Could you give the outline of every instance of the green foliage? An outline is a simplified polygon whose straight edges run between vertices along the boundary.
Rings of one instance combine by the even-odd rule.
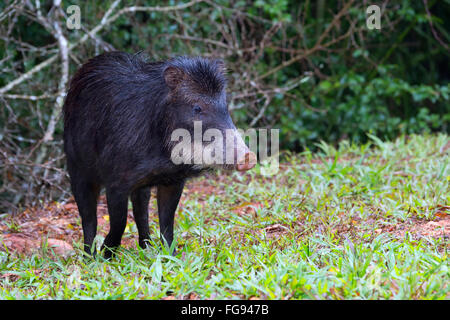
[[[372,135],[368,144],[358,145],[343,141],[336,147],[322,142],[316,155],[307,150],[301,155],[287,155],[279,174],[264,178],[255,170],[247,174],[236,173],[217,179],[204,179],[201,185],[208,185],[213,192],[190,192],[177,214],[175,227],[178,255],[172,258],[165,248],[160,248],[158,220],[152,214],[150,221],[152,244],[148,249],[131,248],[122,249],[112,261],[86,259],[81,253],[82,243],[76,243],[76,254],[65,259],[54,255],[48,247],[32,256],[17,255],[12,252],[0,252],[0,299],[160,299],[170,295],[180,299],[193,295],[203,299],[251,298],[255,296],[264,299],[449,299],[448,239],[440,228],[433,237],[415,228],[438,221],[439,206],[450,203],[450,176],[448,135],[404,136],[392,142],[385,142]],[[136,239],[136,227],[133,222],[125,233],[125,238]]]
[[[292,148],[299,139],[301,144],[308,145],[313,141],[321,138],[330,141],[337,141],[343,138],[350,137],[356,142],[367,142],[366,133],[372,133],[387,139],[392,139],[401,134],[409,134],[418,132],[425,133],[438,130],[448,130],[448,123],[450,119],[450,103],[449,99],[450,85],[443,86],[435,85],[412,85],[402,79],[389,77],[384,68],[379,68],[379,72],[382,76],[367,81],[365,76],[349,71],[342,76],[330,77],[313,87],[305,85],[304,89],[310,93],[309,103],[304,101],[292,101],[290,106],[283,106],[280,121],[280,125],[285,129],[280,131],[285,134],[282,140]],[[310,105],[308,109],[304,104]]]
[[[238,127],[245,128],[250,125],[280,129],[281,148],[297,152],[314,148],[321,140],[334,144],[344,139],[360,143],[368,142],[368,133],[391,140],[401,134],[439,132],[450,133],[449,66],[450,20],[450,0],[426,0],[430,16],[425,9],[423,1],[388,1],[383,9],[380,30],[369,30],[366,26],[366,2],[354,1],[347,11],[338,16],[346,1],[329,0],[231,1],[200,2],[183,10],[163,12],[136,12],[123,14],[83,44],[75,47],[70,54],[70,77],[89,58],[108,50],[118,50],[133,53],[144,50],[152,61],[180,55],[200,55],[223,59],[227,63],[231,114]],[[47,195],[47,188],[69,190],[57,177],[51,182],[29,181],[36,171],[32,166],[33,162],[48,163],[58,169],[64,166],[61,147],[62,121],[58,123],[47,154],[41,157],[39,144],[46,130],[55,105],[55,99],[61,74],[60,63],[56,61],[6,93],[38,96],[47,94],[53,97],[36,101],[1,97],[4,107],[0,111],[0,150],[6,150],[0,161],[17,164],[15,168],[7,167],[0,183],[0,210]],[[0,49],[0,87],[4,86],[47,59],[58,54],[58,44],[54,36],[34,18],[32,10],[11,6],[15,13],[0,19]],[[62,1],[63,9],[73,4],[81,6],[82,30],[62,30],[72,45],[98,25],[114,1]],[[162,6],[158,0],[134,1],[121,1],[111,16],[126,6]],[[51,15],[51,2],[42,2],[43,16]],[[170,0],[163,5],[179,5],[178,1]],[[1,2],[0,12],[10,4]]]
[[[351,45],[344,41],[345,48],[329,52],[319,52],[310,58],[309,65],[327,77],[313,78],[291,92],[294,96],[281,95],[274,98],[266,113],[266,117],[270,123],[281,128],[281,137],[284,148],[299,150],[306,146],[311,147],[319,138],[333,143],[346,138],[356,142],[367,142],[366,133],[371,132],[382,137],[392,139],[400,134],[421,133],[436,131],[449,132],[450,111],[448,66],[449,52],[436,41],[429,27],[429,20],[422,3],[413,3],[409,1],[402,1],[394,10],[388,6],[382,20],[382,29],[366,32],[364,38],[355,37]],[[432,8],[434,28],[449,42],[448,23],[438,17],[445,12],[450,13],[450,7],[448,2],[429,1],[428,5]],[[284,82],[291,77],[298,76],[303,64],[298,63],[279,71],[276,75],[277,82]],[[317,38],[317,28],[322,29],[328,27],[326,23],[315,28],[304,28],[306,47],[313,47]],[[366,17],[362,10],[351,8],[352,15],[357,21],[356,26],[364,25]],[[274,54],[268,54],[264,61],[270,66],[278,65]],[[318,16],[313,13],[305,18],[305,25],[313,26]],[[397,19],[401,22],[385,31],[387,19]],[[295,16],[295,6],[292,2],[287,8],[276,7]],[[307,2],[297,8],[306,11],[310,9]],[[323,17],[329,22],[334,17],[330,12]]]

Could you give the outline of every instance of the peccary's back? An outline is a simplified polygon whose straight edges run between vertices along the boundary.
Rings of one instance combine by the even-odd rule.
[[[163,63],[147,63],[140,56],[117,52],[112,52],[95,57],[84,64],[72,78],[63,109],[64,119],[64,142],[66,154],[69,160],[79,163],[84,166],[94,166],[106,152],[109,158],[134,150],[142,144],[152,127],[148,122],[158,123],[160,115],[160,104],[167,92],[162,75]]]

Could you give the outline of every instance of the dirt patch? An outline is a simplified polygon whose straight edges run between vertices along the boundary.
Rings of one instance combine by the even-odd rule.
[[[0,222],[0,239],[1,243],[0,250],[25,254],[41,251],[45,246],[49,252],[53,252],[57,255],[67,256],[73,252],[74,244],[82,240],[82,229],[77,206],[72,198],[65,204],[61,204],[54,202],[49,204],[43,208],[30,208],[17,215],[3,218]],[[100,196],[97,207],[98,229],[98,234],[104,236],[107,234],[109,222],[105,196]],[[124,245],[127,246],[131,244],[131,239],[124,240]],[[127,219],[132,220],[131,212]]]
[[[4,217],[0,221],[0,250],[24,254],[28,254],[41,250],[45,247],[52,250],[55,254],[64,256],[73,252],[73,247],[82,241],[82,230],[76,202],[72,199],[65,204],[51,203],[42,208],[30,208],[17,215]],[[398,239],[403,239],[408,231],[414,239],[429,238],[449,240],[450,234],[450,206],[442,205],[435,207],[435,216],[433,221],[415,218],[403,222],[381,224],[378,215],[375,211],[374,216],[361,222],[355,217],[344,220],[331,232],[348,236],[362,226],[368,227],[373,226],[376,234],[387,233]],[[224,194],[224,190],[216,181],[224,178],[213,176],[187,184],[179,208],[183,209],[183,203],[190,194],[200,194],[199,201],[203,206],[210,194]],[[257,217],[258,211],[272,204],[270,200],[265,203],[257,202],[250,202],[239,203],[230,210],[241,216]],[[98,227],[98,235],[105,237],[109,229],[109,219],[105,195],[99,197],[97,209]],[[282,238],[291,231],[306,236],[302,228],[293,230],[280,224],[274,224],[258,230],[265,238],[272,239]],[[122,241],[122,246],[126,248],[132,248],[136,246],[137,234],[126,233]],[[153,189],[149,210],[149,219],[156,219],[155,192]],[[134,222],[131,209],[129,210],[127,219],[129,224]]]
[[[427,221],[417,222],[413,224],[408,225],[402,229],[393,231],[394,235],[403,238],[407,232],[411,233],[415,238],[419,239],[424,237],[437,238],[443,238],[444,240],[448,240],[450,236],[450,215],[446,215],[445,217],[438,218],[433,221]]]
[[[3,217],[0,221],[0,250],[22,254],[30,254],[41,251],[46,247],[50,252],[53,251],[56,255],[67,256],[73,253],[74,244],[82,241],[82,229],[77,206],[73,198],[71,198],[64,204],[53,202],[41,208],[29,208],[19,214]],[[225,191],[211,185],[207,179],[194,183],[187,183],[183,198],[185,198],[188,193],[197,193],[206,195],[202,201],[205,201],[207,195],[212,193],[219,194]],[[98,230],[97,234],[105,237],[109,229],[109,218],[105,196],[101,195],[98,201],[97,210]],[[138,236],[137,233],[130,236],[124,236],[122,240],[122,247],[129,248],[135,247]],[[156,219],[157,215],[154,201],[150,201],[149,210],[149,219]],[[127,223],[134,223],[132,209],[128,210]],[[155,190],[152,190],[152,199],[156,198]],[[183,199],[180,203],[180,208],[182,208]]]

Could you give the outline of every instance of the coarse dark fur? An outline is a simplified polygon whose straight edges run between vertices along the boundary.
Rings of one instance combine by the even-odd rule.
[[[227,110],[226,95],[226,82],[223,61],[193,57],[182,57],[160,62],[147,62],[142,56],[118,52],[112,52],[95,57],[82,66],[72,79],[64,106],[64,146],[72,189],[81,217],[84,236],[85,251],[90,253],[97,227],[96,205],[100,189],[105,186],[110,222],[110,230],[104,242],[105,256],[110,257],[113,249],[120,245],[122,235],[126,226],[127,202],[130,196],[133,206],[133,212],[139,234],[139,245],[144,248],[149,238],[148,207],[151,187],[156,186],[161,235],[170,247],[173,240],[173,227],[174,215],[186,179],[201,173],[202,169],[189,165],[174,165],[170,159],[171,144],[170,135],[174,128],[185,128],[192,131],[194,120],[201,120],[205,130],[210,127],[224,129],[235,128]]]

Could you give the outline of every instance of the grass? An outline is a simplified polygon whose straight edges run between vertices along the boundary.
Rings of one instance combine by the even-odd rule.
[[[75,254],[64,258],[51,253],[51,248],[45,247],[31,255],[17,254],[6,249],[0,253],[0,299],[195,299],[231,299],[449,299],[448,233],[437,223],[448,220],[450,200],[450,138],[445,135],[399,137],[395,142],[383,142],[374,136],[367,145],[352,145],[344,141],[336,148],[321,142],[319,153],[305,152],[299,155],[285,155],[278,174],[266,178],[259,174],[260,167],[245,174],[236,172],[228,175],[207,176],[190,182],[177,213],[175,232],[179,254],[173,258],[159,243],[158,221],[154,209],[150,219],[153,247],[143,250],[134,245],[120,250],[112,261],[85,259],[81,253],[79,240],[75,244]],[[130,222],[124,239],[137,239],[136,226]]]

